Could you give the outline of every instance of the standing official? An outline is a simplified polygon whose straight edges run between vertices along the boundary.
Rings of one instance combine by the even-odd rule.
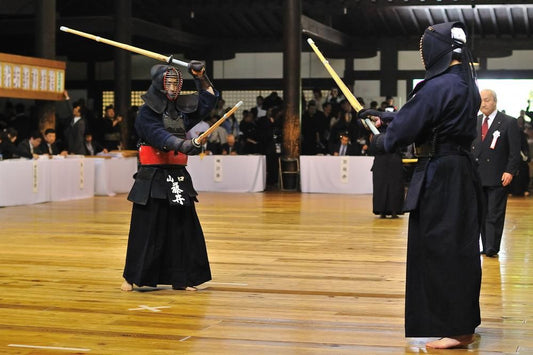
[[[520,165],[520,134],[517,122],[513,117],[508,116],[497,110],[497,94],[492,90],[486,89],[481,91],[481,97],[482,101],[480,109],[482,113],[477,120],[477,129],[478,135],[472,145],[472,151],[478,163],[478,169],[485,198],[485,221],[481,228],[482,251],[486,256],[493,257],[499,253],[504,224],[509,187],[514,175],[518,172]]]
[[[481,281],[481,269],[479,251],[479,237],[482,213],[481,208],[482,194],[479,179],[470,150],[471,145],[476,136],[476,117],[480,104],[480,97],[475,78],[471,55],[466,45],[465,25],[460,22],[449,22],[430,26],[425,30],[420,42],[421,54],[426,71],[425,80],[417,85],[404,106],[398,112],[384,112],[372,110],[364,110],[359,113],[359,117],[380,116],[379,122],[390,122],[385,132],[374,137],[372,144],[377,151],[393,152],[414,142],[418,147],[418,163],[412,178],[403,210],[410,211],[407,252],[407,264],[405,310],[405,337],[437,337],[441,339],[428,342],[425,346],[433,348],[450,348],[464,346],[473,341],[475,329],[480,323],[479,297]]]
[[[214,90],[206,74],[203,62],[192,61],[189,66],[189,70],[193,76],[199,95],[180,95],[183,80],[181,72],[177,68],[167,65],[155,65],[151,70],[152,83],[147,92],[142,97],[145,103],[140,109],[134,125],[140,139],[139,158],[140,166],[128,198],[133,204],[125,267],[123,275],[125,281],[120,288],[124,291],[132,291],[134,286],[156,286],[160,284],[172,285],[173,289],[195,290],[195,286],[211,280],[211,275],[204,235],[195,209],[196,193],[190,176],[186,169],[188,155],[199,154],[202,142],[186,139],[186,133],[215,107],[219,93]]]

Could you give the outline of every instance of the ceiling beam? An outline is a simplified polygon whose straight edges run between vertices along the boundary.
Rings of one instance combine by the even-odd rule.
[[[316,39],[343,47],[349,47],[354,41],[351,37],[331,27],[325,25],[302,14],[301,19],[302,33],[306,35],[310,36]]]
[[[470,7],[485,6],[499,6],[503,7],[511,5],[533,5],[533,0],[529,0],[511,1],[503,2],[500,0],[455,0],[451,1],[435,0],[372,0],[364,5],[368,7],[372,6],[377,7],[403,7],[416,6],[420,7],[433,6],[466,6]],[[344,0],[345,5],[350,6],[358,5],[363,1],[359,0]]]

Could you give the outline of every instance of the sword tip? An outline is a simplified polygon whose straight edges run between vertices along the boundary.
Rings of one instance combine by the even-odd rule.
[[[310,38],[308,38],[307,41],[309,44],[314,44],[314,41]]]
[[[69,30],[69,28],[65,26],[60,26],[60,30],[62,31],[66,31],[65,32]]]

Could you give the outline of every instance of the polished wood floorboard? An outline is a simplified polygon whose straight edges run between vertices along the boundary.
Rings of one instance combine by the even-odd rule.
[[[483,258],[482,321],[476,340],[467,350],[425,350],[425,339],[404,339],[403,326],[407,215],[394,219],[380,219],[371,214],[371,196],[268,192],[251,194],[205,193],[199,195],[198,213],[204,229],[214,280],[201,286],[198,292],[175,291],[166,286],[126,293],[120,290],[131,206],[124,195],[16,207],[0,208],[0,354],[182,354],[393,354],[416,353],[533,354],[533,197],[509,198],[502,249],[499,258]]]

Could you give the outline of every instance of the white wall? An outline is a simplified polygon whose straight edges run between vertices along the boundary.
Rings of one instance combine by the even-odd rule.
[[[515,50],[510,57],[498,58],[489,58],[487,61],[487,69],[490,70],[526,70],[533,69],[533,50]]]

